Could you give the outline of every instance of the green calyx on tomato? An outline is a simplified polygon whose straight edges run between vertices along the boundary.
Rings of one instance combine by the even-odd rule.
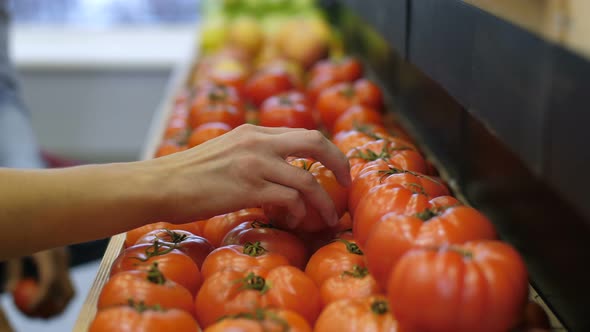
[[[373,131],[372,130],[372,126],[369,124],[360,124],[355,120],[353,123],[353,129],[375,140],[383,139],[383,137],[382,137]]]
[[[271,223],[267,223],[257,220],[254,221],[250,223],[252,224],[250,224],[252,228],[276,228]]]
[[[353,98],[355,95],[355,91],[354,87],[350,84],[348,84],[340,90],[340,94],[345,97],[349,99]]]
[[[178,244],[182,243],[184,241],[188,238],[188,235],[187,234],[183,234],[166,229],[164,229],[164,230],[169,237],[170,235],[170,242],[174,243],[175,245]]]
[[[371,304],[371,310],[374,314],[378,315],[382,315],[388,313],[389,311],[389,307],[387,302],[382,300],[377,300],[372,303]]]
[[[149,306],[144,303],[144,301],[135,302],[133,299],[129,299],[128,302],[128,306],[132,308],[140,313],[142,313],[148,310],[163,312],[166,310],[160,306],[158,304],[150,306]]]
[[[457,204],[453,205],[443,206],[427,209],[421,212],[416,213],[415,216],[423,221],[427,221],[432,218],[440,215],[448,209],[459,205],[460,204]]]
[[[289,331],[290,329],[288,322],[281,318],[273,312],[266,310],[262,308],[257,308],[252,312],[242,312],[237,314],[229,315],[225,315],[221,317],[217,320],[218,322],[227,319],[246,319],[253,320],[261,322],[265,320],[269,320],[275,323],[280,326],[282,331]]]
[[[380,159],[387,159],[391,157],[391,152],[398,151],[413,150],[411,147],[405,146],[390,148],[389,146],[390,142],[386,140],[380,153],[377,153],[373,151],[368,149],[363,151],[357,148],[355,153],[351,158],[359,158],[368,161],[374,161]]]
[[[359,255],[364,255],[363,251],[360,249],[356,243],[353,243],[344,239],[340,239],[336,240],[339,241],[345,244],[347,251],[352,254]]]
[[[247,242],[244,246],[243,253],[252,257],[257,257],[262,255],[267,252],[267,249],[266,249],[262,246],[260,241],[257,241],[253,243],[251,242]]]
[[[239,279],[234,282],[242,284],[240,288],[242,290],[254,290],[258,291],[262,294],[266,293],[270,289],[270,285],[267,284],[264,278],[252,272],[250,272],[245,278]]]
[[[162,285],[166,282],[166,279],[163,274],[159,269],[158,266],[158,262],[153,262],[153,263],[148,270],[147,275],[147,280],[155,284]]]
[[[354,278],[361,279],[365,277],[369,274],[368,268],[359,266],[355,264],[352,269],[353,270],[342,272],[341,276],[350,276]]]
[[[137,257],[130,257],[130,258],[136,259],[142,262],[145,262],[151,258],[164,255],[169,253],[177,247],[173,246],[169,246],[165,244],[162,244],[159,240],[155,240],[152,245],[148,246],[145,250],[145,258]]]

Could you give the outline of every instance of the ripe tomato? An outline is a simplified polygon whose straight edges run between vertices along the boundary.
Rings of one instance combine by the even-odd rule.
[[[379,294],[379,288],[374,278],[369,274],[368,269],[355,265],[351,270],[345,271],[339,275],[334,276],[329,278],[324,281],[320,288],[320,293],[324,307],[330,304],[330,303],[345,299],[359,299]]]
[[[373,141],[390,138],[392,137],[384,127],[380,125],[371,125],[369,124],[346,131],[339,132],[332,138],[332,142],[345,154],[354,148],[358,148],[367,143]]]
[[[334,85],[322,91],[319,96],[316,102],[316,108],[319,112],[322,122],[331,133],[336,119],[352,106],[359,104],[379,110],[383,108],[383,102],[380,90],[375,84],[365,79],[359,79],[353,83],[347,82]]]
[[[152,244],[156,241],[159,241],[162,245],[175,248],[181,251],[187,255],[201,268],[202,264],[205,259],[214,249],[213,245],[208,242],[205,238],[195,235],[187,231],[180,230],[160,229],[149,232],[136,241],[136,244]]]
[[[16,284],[12,294],[13,301],[15,305],[19,310],[22,313],[29,317],[49,318],[57,315],[63,311],[64,307],[53,298],[43,302],[38,305],[37,308],[31,308],[32,302],[39,292],[39,284],[34,278],[24,278],[19,280]]]
[[[440,207],[426,210],[415,215],[400,215],[394,212],[385,215],[376,222],[370,230],[364,247],[366,256],[366,260],[369,270],[384,290],[386,283],[392,269],[405,252],[417,246],[437,246],[449,244],[459,244],[475,240],[492,240],[497,238],[495,230],[491,222],[482,214],[475,209],[465,206],[455,206],[451,207]]]
[[[270,252],[284,256],[288,260],[290,264],[304,270],[307,259],[307,251],[303,242],[296,236],[290,233],[278,229],[271,225],[258,222],[244,222],[236,227],[225,236],[222,242],[223,246],[232,245],[243,245],[247,243],[255,243],[259,242],[261,246]]]
[[[219,247],[227,233],[240,224],[244,222],[252,222],[256,221],[264,223],[268,223],[268,219],[264,212],[261,208],[249,208],[213,217],[207,221],[203,229],[203,236],[212,244],[216,247]]]
[[[294,85],[288,73],[284,70],[275,68],[270,68],[272,69],[261,70],[255,73],[246,83],[244,93],[245,91],[245,97],[256,106],[259,107],[268,98],[274,95],[293,89]]]
[[[335,75],[328,73],[320,73],[320,74],[312,76],[307,83],[306,90],[306,94],[310,102],[315,105],[318,98],[321,93],[328,88],[342,82],[337,79]]]
[[[190,314],[182,310],[172,309],[164,311],[154,307],[142,307],[138,309],[128,306],[117,306],[98,311],[96,316],[89,328],[88,332],[155,332],[168,331],[199,332],[200,329],[197,323]]]
[[[400,169],[387,164],[386,162],[367,164],[357,175],[353,181],[350,190],[348,205],[350,214],[353,216],[358,203],[369,190],[381,184],[393,184],[407,189],[411,191],[425,195],[429,197],[436,197],[449,195],[448,189],[442,181],[442,180],[419,173]]]
[[[372,108],[361,105],[354,105],[348,109],[337,118],[332,129],[332,133],[338,133],[342,131],[346,131],[354,129],[356,125],[356,127],[368,124],[383,126],[383,118],[380,112]]]
[[[191,104],[188,114],[197,113],[208,105],[218,103],[236,105],[242,105],[238,91],[233,87],[227,85],[208,82],[201,87],[198,91]]]
[[[225,332],[229,331],[240,332],[280,332],[284,331],[295,332],[311,332],[312,330],[308,322],[298,314],[290,310],[274,309],[257,309],[256,311],[227,316],[220,321],[208,327],[204,332]]]
[[[190,118],[190,123],[192,128],[196,128],[201,125],[206,123],[217,122],[227,123],[232,129],[245,123],[246,115],[244,108],[238,104],[237,105],[226,103],[218,102],[216,103],[211,103],[202,108],[191,111]]]
[[[158,241],[153,244],[139,244],[125,249],[113,263],[110,274],[112,276],[119,272],[133,270],[148,271],[154,262],[158,262],[158,267],[167,279],[174,281],[189,290],[192,294],[196,294],[201,284],[201,274],[197,265],[190,257],[179,250],[161,245]]]
[[[351,57],[344,57],[342,58],[336,58],[321,60],[314,64],[314,65],[310,70],[310,74],[312,78],[319,75],[332,75],[339,81],[354,81],[361,78],[363,73],[362,63],[357,58]]]
[[[202,275],[205,280],[215,273],[230,267],[235,270],[244,271],[256,266],[270,269],[278,266],[289,265],[288,259],[280,254],[272,252],[261,246],[260,242],[251,243],[249,242],[242,245],[231,245],[215,249],[204,261],[202,269]]]
[[[232,127],[228,124],[223,122],[209,122],[200,125],[193,129],[188,139],[188,147],[191,148],[198,145],[203,143],[209,140],[222,135],[230,131],[231,131]]]
[[[384,184],[373,188],[362,197],[357,206],[353,218],[353,235],[361,247],[364,246],[370,230],[375,223],[384,215],[391,212],[395,212],[406,215],[413,215],[426,210],[438,201],[429,202],[429,197],[398,186],[394,184]]]
[[[162,229],[174,229],[174,224],[166,222],[157,222],[155,223],[147,224],[143,226],[133,229],[127,232],[124,246],[127,248],[132,246],[136,244],[138,240],[146,234],[152,231]]]
[[[306,267],[305,272],[317,285],[321,287],[324,281],[331,277],[338,276],[347,271],[353,270],[355,265],[361,268],[365,267],[364,257],[364,253],[358,246],[354,240],[348,240],[340,239],[324,246],[316,251],[310,258]]]
[[[402,325],[413,331],[454,331],[458,332],[477,331],[486,332],[507,331],[516,326],[527,301],[528,283],[526,267],[520,256],[510,245],[497,241],[475,241],[460,245],[437,248],[427,248],[413,249],[403,256],[395,267],[388,282],[388,295],[394,315]]]
[[[272,96],[264,101],[261,107],[259,115],[259,125],[269,127],[284,127],[297,128],[316,129],[315,120],[311,109],[302,93],[295,91],[289,91]]]
[[[155,153],[154,157],[156,158],[161,157],[175,153],[187,150],[187,146],[185,145],[180,144],[174,141],[168,140],[159,145]]]
[[[345,332],[394,332],[401,331],[396,321],[390,311],[388,302],[386,298],[378,295],[357,299],[346,299],[331,303],[322,312],[315,325],[314,332],[330,332],[334,331]]]
[[[207,77],[214,82],[221,85],[234,87],[240,94],[243,91],[244,85],[247,78],[248,72],[244,65],[239,60],[227,58],[216,62],[209,71]]]
[[[167,279],[158,268],[157,263],[154,263],[148,271],[123,271],[112,276],[104,286],[100,294],[97,304],[97,309],[99,310],[114,306],[125,305],[132,301],[136,303],[142,303],[148,306],[159,306],[163,309],[178,309],[194,315],[193,295],[185,288],[179,285],[175,282]]]
[[[244,312],[251,312],[259,308],[273,308],[291,310],[301,315],[309,324],[313,324],[320,310],[321,303],[317,286],[307,275],[297,268],[290,266],[280,266],[269,271],[263,268],[255,268],[245,272],[241,272],[234,270],[226,270],[218,272],[206,280],[196,298],[195,305],[197,309],[197,317],[202,326],[206,327],[214,323],[223,316],[237,314]]]
[[[320,163],[307,158],[297,158],[289,162],[290,164],[304,169],[312,174],[321,186],[328,194],[334,203],[339,219],[346,212],[347,206],[348,189],[339,184],[331,170]],[[307,232],[318,232],[329,227],[315,208],[306,202],[306,215],[301,223],[297,226],[297,230]],[[264,207],[267,215],[278,227],[288,229],[286,208],[277,206]]]
[[[360,171],[367,163],[381,159],[388,164],[397,168],[425,174],[427,170],[426,162],[422,156],[413,145],[403,140],[395,138],[388,138],[388,139],[372,141],[364,144],[360,147],[351,150],[346,154],[349,159],[351,167],[351,176],[353,180]]]

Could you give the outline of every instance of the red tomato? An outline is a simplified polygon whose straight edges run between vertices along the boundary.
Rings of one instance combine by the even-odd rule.
[[[218,122],[227,123],[232,129],[245,123],[246,116],[244,108],[240,105],[219,102],[209,104],[202,108],[200,108],[195,111],[191,111],[190,118],[190,123],[192,128],[196,128],[205,123]]]
[[[337,84],[342,82],[337,79],[333,74],[323,73],[311,77],[307,84],[306,90],[306,94],[310,102],[315,104],[320,94],[325,90]]]
[[[191,133],[188,140],[188,147],[191,148],[200,144],[229,132],[233,129],[229,124],[222,122],[209,122],[200,125],[195,128]]]
[[[97,309],[99,310],[114,306],[125,305],[132,301],[149,306],[159,306],[163,309],[178,309],[194,315],[193,295],[185,288],[168,279],[158,270],[157,263],[152,265],[148,271],[123,271],[112,276],[104,286],[100,294],[97,304]]]
[[[263,268],[257,268],[244,272],[229,270],[221,271],[206,279],[196,298],[195,305],[197,309],[197,317],[202,326],[207,327],[223,316],[238,314],[242,312],[252,312],[259,308],[273,308],[291,310],[301,315],[309,324],[313,324],[320,311],[321,303],[317,286],[307,275],[297,268],[290,266],[280,266],[269,271]]]
[[[331,170],[320,163],[307,158],[299,158],[290,161],[290,164],[304,169],[312,174],[324,190],[328,193],[335,205],[339,219],[346,212],[347,206],[348,189],[339,184]],[[306,215],[301,223],[297,226],[297,230],[307,232],[317,232],[329,228],[319,213],[314,207],[306,202]],[[286,208],[277,206],[264,207],[267,215],[278,227],[286,229],[289,227],[287,220],[287,213]]]
[[[322,91],[317,100],[315,107],[319,112],[322,122],[327,129],[331,132],[338,117],[351,107],[358,104],[376,109],[381,110],[383,106],[382,96],[378,87],[373,83],[365,79],[361,79],[351,83],[349,82],[336,84]]]
[[[166,222],[158,222],[154,223],[151,223],[131,230],[126,233],[126,237],[124,246],[127,248],[132,246],[136,244],[138,240],[146,234],[152,231],[162,229],[174,229],[174,224]]]
[[[312,78],[320,75],[332,75],[339,81],[354,81],[361,78],[363,73],[362,63],[357,59],[353,57],[344,57],[342,58],[321,60],[314,64],[314,65],[310,70],[310,74]]]
[[[30,317],[49,318],[57,315],[63,311],[64,307],[58,303],[53,299],[40,303],[38,307],[34,309],[31,306],[32,302],[39,292],[39,284],[34,278],[23,278],[17,282],[12,293],[13,302],[20,312]]]
[[[314,332],[330,332],[334,331],[343,332],[395,332],[402,331],[390,311],[388,301],[383,296],[378,295],[357,299],[347,299],[334,302],[327,306],[323,311],[318,319],[314,328]]]
[[[407,189],[411,191],[425,195],[429,197],[448,196],[449,192],[442,180],[419,173],[401,169],[391,166],[385,163],[374,163],[371,165],[367,164],[357,175],[354,179],[350,188],[348,206],[350,214],[354,215],[355,210],[358,203],[369,190],[381,184],[394,184]]]
[[[354,105],[348,109],[337,118],[332,129],[332,133],[338,133],[342,131],[346,131],[354,129],[356,127],[368,124],[383,126],[383,118],[380,112],[372,108],[361,105]]]
[[[261,246],[270,252],[284,256],[288,260],[290,264],[304,270],[307,259],[307,251],[303,242],[296,236],[292,234],[275,228],[272,225],[258,222],[244,222],[236,227],[225,236],[222,242],[223,246],[232,245],[243,245],[247,243],[255,243],[259,242]]]
[[[373,277],[369,273],[367,268],[362,267],[355,265],[351,270],[345,271],[339,275],[334,276],[329,278],[324,281],[320,288],[320,293],[323,305],[326,306],[333,302],[345,299],[356,299],[365,298],[379,293],[379,287]]]
[[[316,251],[310,258],[306,267],[305,272],[317,285],[321,287],[324,281],[331,277],[338,276],[347,271],[353,270],[354,266],[365,267],[364,257],[364,253],[358,246],[354,240],[348,240],[340,239],[324,246]]]
[[[156,241],[159,241],[162,245],[178,249],[186,254],[201,268],[202,264],[205,259],[214,249],[213,245],[204,238],[193,234],[187,231],[170,229],[158,229],[150,232],[141,237],[135,244],[152,244]]]
[[[247,209],[244,209],[234,212],[213,217],[207,221],[204,227],[203,232],[205,238],[216,247],[219,247],[227,233],[240,224],[244,222],[251,222],[256,221],[264,223],[268,223],[268,219],[264,212],[261,208],[251,208]]]
[[[224,318],[220,321],[208,327],[204,332],[225,332],[229,331],[240,332],[279,332],[283,331],[296,332],[311,332],[312,330],[308,322],[298,314],[290,310],[272,309],[259,309],[253,312],[249,312],[232,315]]]
[[[395,184],[384,184],[373,188],[359,201],[353,217],[353,233],[360,246],[364,247],[370,231],[374,224],[378,222],[385,214],[392,212],[405,215],[415,215],[446,206],[461,204],[455,198],[448,196],[442,196],[435,198],[429,200],[427,196],[402,188]]]
[[[392,272],[388,285],[388,294],[393,314],[403,326],[413,331],[445,331],[468,332],[476,331],[485,332],[508,331],[517,325],[524,307],[527,301],[528,283],[526,267],[520,256],[510,245],[497,241],[474,241],[462,245],[429,249],[425,248],[412,250],[402,257]]]
[[[413,145],[403,140],[396,138],[389,138],[387,139],[372,141],[365,144],[358,148],[352,149],[346,154],[349,159],[351,167],[351,176],[353,180],[360,171],[367,163],[381,159],[388,164],[397,168],[425,174],[427,170],[426,162],[422,156]]]
[[[316,126],[312,111],[302,93],[294,91],[290,91],[275,95],[265,100],[261,107],[259,115],[259,125],[269,127],[283,127],[298,128],[315,129]]]
[[[220,61],[219,61],[212,66],[207,76],[214,82],[221,85],[230,86],[236,89],[240,94],[243,90],[244,86],[248,73],[247,69],[240,61],[233,59],[225,59]]]
[[[200,329],[196,321],[185,311],[174,309],[163,311],[155,307],[137,309],[129,306],[118,306],[99,311],[89,328],[88,332],[155,332],[168,331],[199,332]]]
[[[288,259],[280,254],[270,252],[265,248],[261,246],[259,241],[254,243],[247,243],[243,245],[231,245],[219,248],[213,251],[206,259],[203,264],[202,273],[203,278],[206,279],[210,277],[215,273],[230,267],[235,270],[240,271],[245,271],[253,267],[261,267],[269,269],[284,265],[289,265]]]
[[[274,95],[293,89],[294,85],[288,73],[285,70],[269,69],[259,71],[252,76],[247,82],[245,86],[245,95],[248,100],[258,107],[268,98]]]
[[[385,215],[371,228],[364,247],[368,269],[384,290],[387,280],[392,269],[405,252],[417,246],[437,246],[449,244],[459,244],[475,240],[492,240],[497,238],[495,230],[491,222],[482,214],[473,208],[465,206],[456,206],[452,207],[442,207],[430,209],[412,216],[400,215],[394,212]],[[383,255],[384,251],[388,255]]]
[[[242,104],[238,91],[233,87],[221,84],[218,84],[207,82],[198,92],[193,100],[188,114],[197,113],[208,105],[219,103],[223,104],[240,105]]]
[[[367,125],[346,131],[339,132],[332,138],[332,142],[345,154],[354,148],[358,148],[367,143],[373,141],[390,138],[392,137],[384,127],[380,125],[371,125]]]
[[[113,263],[110,274],[112,276],[119,272],[134,270],[148,271],[154,262],[158,262],[158,267],[167,279],[174,281],[189,290],[192,294],[196,294],[201,284],[201,274],[197,265],[190,257],[179,250],[161,245],[158,241],[153,244],[140,244],[130,247],[123,251]]]

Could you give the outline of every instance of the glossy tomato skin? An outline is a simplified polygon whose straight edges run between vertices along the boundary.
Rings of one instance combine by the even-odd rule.
[[[321,60],[314,64],[310,71],[311,78],[321,75],[332,75],[339,81],[354,81],[361,78],[363,74],[363,70],[361,62],[357,58],[351,57],[344,57],[342,58]]]
[[[397,138],[389,138],[387,139],[373,141],[366,143],[360,147],[351,150],[346,153],[351,167],[351,177],[354,179],[367,164],[373,161],[382,160],[388,164],[396,168],[425,174],[427,170],[426,161],[413,144]]]
[[[302,168],[311,173],[322,188],[326,191],[333,201],[339,218],[343,216],[347,209],[348,189],[340,184],[336,179],[332,171],[320,163],[306,158],[300,158],[289,161],[291,165]],[[329,228],[315,207],[306,202],[306,215],[302,218],[302,222],[298,224],[295,230],[306,232],[318,232]],[[290,229],[287,220],[288,213],[284,207],[273,206],[264,207],[267,215],[274,223],[278,227],[284,229]]]
[[[281,255],[276,253],[270,252],[265,248],[261,246],[260,242],[255,243],[247,243],[243,245],[231,245],[215,249],[205,260],[203,264],[202,273],[204,280],[210,277],[215,273],[230,267],[235,270],[242,271],[246,271],[253,267],[262,267],[267,269],[271,269],[278,266],[289,265],[288,259]]]
[[[360,299],[379,294],[379,287],[376,281],[368,272],[367,268],[363,268],[358,266],[353,266],[353,269],[331,277],[325,280],[320,287],[320,294],[322,299],[322,303],[324,307],[333,302],[345,299]]]
[[[315,129],[316,125],[312,110],[309,106],[305,97],[302,93],[294,91],[291,91],[272,96],[264,101],[259,112],[259,125],[267,127],[283,127],[298,128]]]
[[[445,196],[450,194],[448,189],[444,183],[440,179],[415,172],[400,169],[385,163],[368,163],[357,175],[351,183],[348,206],[350,214],[353,215],[359,202],[366,193],[371,189],[379,185],[386,184],[394,184],[414,192],[431,197]]]
[[[207,105],[201,108],[191,111],[190,118],[190,124],[192,128],[196,128],[201,125],[206,123],[217,122],[227,123],[231,128],[235,128],[245,123],[246,119],[246,115],[245,110],[241,104],[228,104],[230,103],[215,102]]]
[[[269,271],[263,268],[255,268],[245,272],[239,272],[231,269],[218,272],[206,280],[196,298],[195,304],[198,320],[203,327],[207,327],[213,324],[222,316],[254,311],[260,308],[274,308],[291,310],[302,316],[309,324],[313,324],[319,313],[321,302],[317,286],[313,281],[297,268],[290,266],[280,266]]]
[[[136,244],[138,240],[146,234],[152,231],[162,229],[174,229],[174,224],[166,222],[156,222],[154,223],[146,224],[146,225],[138,227],[127,232],[125,242],[125,248],[131,247]]]
[[[334,124],[332,131],[333,134],[354,129],[356,126],[360,126],[368,124],[378,125],[383,126],[384,124],[382,114],[378,111],[372,108],[362,105],[354,105],[348,109],[337,118]]]
[[[261,309],[251,313],[245,313],[239,314],[234,317],[228,317],[208,327],[204,332],[225,332],[229,331],[240,332],[281,332],[287,330],[290,332],[311,332],[312,330],[309,324],[305,319],[298,314],[290,310],[272,309],[265,310]]]
[[[149,232],[138,240],[136,244],[152,244],[157,241],[166,246],[173,247],[185,253],[201,268],[204,260],[214,248],[212,244],[204,238],[183,230],[165,229],[160,229]]]
[[[378,295],[357,299],[347,299],[334,302],[328,305],[323,311],[318,319],[314,328],[314,332],[330,332],[334,331],[345,332],[401,332],[402,330],[389,309],[389,305],[386,298]]]
[[[392,311],[400,323],[415,331],[454,331],[458,332],[475,331],[487,332],[508,331],[517,325],[527,300],[528,286],[527,272],[524,263],[518,253],[507,244],[497,241],[475,241],[457,246],[445,247],[438,249],[415,249],[404,255],[394,269],[388,283],[388,297],[391,301]]]
[[[193,295],[185,288],[170,280],[160,277],[149,277],[148,272],[144,271],[123,271],[112,276],[102,289],[97,304],[97,309],[99,310],[114,306],[127,305],[130,300],[149,306],[159,306],[164,309],[177,309],[182,310],[194,316]]]
[[[203,236],[212,244],[216,247],[219,247],[222,243],[222,241],[226,234],[243,222],[253,222],[255,221],[263,223],[268,223],[268,219],[262,208],[248,208],[210,218],[205,224],[203,230]]]
[[[157,332],[166,331],[199,332],[200,329],[197,323],[190,314],[184,311],[176,309],[172,309],[164,311],[152,310],[146,310],[142,312],[127,306],[118,306],[98,311],[96,316],[89,328],[88,332]]]
[[[247,82],[245,86],[245,97],[256,106],[260,107],[265,100],[270,97],[279,93],[291,90],[295,87],[289,75],[286,71],[280,69],[278,70],[274,68],[273,69],[261,70],[254,74]]]
[[[159,247],[152,244],[139,244],[125,249],[113,263],[110,274],[112,276],[119,272],[133,270],[148,271],[155,261],[158,267],[167,279],[174,281],[189,290],[193,295],[196,294],[201,284],[201,274],[197,265],[190,257],[178,249],[174,249],[164,246]]]
[[[223,246],[232,245],[243,245],[247,243],[253,243],[260,242],[261,246],[270,252],[281,255],[288,259],[290,264],[304,270],[308,256],[306,247],[300,238],[288,232],[276,228],[268,224],[252,222],[244,222],[236,227],[225,236],[222,242]]]
[[[364,247],[368,269],[383,289],[385,289],[387,281],[392,270],[404,253],[417,246],[438,246],[450,244],[462,244],[469,241],[480,240],[493,240],[498,237],[491,221],[475,209],[465,206],[455,206],[451,207],[435,208],[433,213],[425,217],[401,215],[394,212],[383,216],[370,230]]]
[[[220,136],[232,130],[232,128],[229,124],[222,122],[209,122],[200,125],[193,129],[188,139],[188,147],[191,148],[195,146],[199,145],[207,141]]]
[[[241,105],[241,99],[237,90],[233,87],[221,84],[216,84],[208,81],[196,94],[189,110],[189,114],[197,113],[209,105],[217,103],[235,105]]]
[[[353,270],[355,265],[361,268],[365,268],[364,253],[358,246],[354,240],[348,240],[340,239],[326,245],[316,251],[310,258],[306,267],[305,272],[320,288],[326,279],[332,277],[341,275],[343,272]]]

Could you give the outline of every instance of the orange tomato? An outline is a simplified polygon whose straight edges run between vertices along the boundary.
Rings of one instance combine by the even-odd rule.
[[[232,130],[232,128],[229,124],[222,122],[209,122],[200,125],[193,129],[188,139],[188,147],[191,148],[195,146],[199,145],[207,141],[222,135]]]
[[[305,272],[317,285],[321,287],[324,281],[331,277],[341,275],[343,272],[352,270],[355,265],[362,268],[365,267],[364,257],[364,253],[358,246],[354,240],[339,239],[318,249],[310,258],[306,267]]]
[[[324,281],[320,288],[320,293],[323,305],[326,306],[333,302],[345,299],[355,299],[364,298],[373,295],[377,295],[379,292],[379,287],[374,279],[369,273],[368,269],[355,264],[351,270],[345,271],[338,275],[329,278]]]
[[[378,111],[372,108],[361,105],[353,105],[337,118],[332,129],[332,133],[338,133],[338,132],[351,130],[355,128],[355,126],[360,126],[368,124],[379,125],[383,126],[383,119],[382,114]]]
[[[281,332],[285,331],[294,332],[311,332],[312,330],[308,322],[298,314],[290,310],[272,309],[258,309],[256,311],[227,316],[220,321],[208,327],[204,332],[225,332],[229,331],[238,332]]]
[[[213,217],[208,220],[204,226],[203,231],[203,236],[212,243],[215,247],[219,247],[227,233],[240,224],[244,222],[252,222],[256,221],[264,223],[269,221],[262,208],[249,208]]]
[[[323,310],[314,327],[314,332],[330,332],[334,331],[343,332],[401,332],[397,322],[394,318],[389,309],[389,305],[387,299],[379,295],[357,299],[347,299],[334,302],[329,305]]]
[[[199,332],[200,329],[196,321],[187,312],[176,309],[172,309],[164,311],[160,310],[155,307],[146,307],[144,306],[139,309],[127,306],[117,306],[98,311],[88,330],[90,332],[153,332],[170,331]]]
[[[201,268],[204,260],[214,248],[205,238],[195,235],[187,231],[179,230],[159,229],[150,232],[141,237],[135,244],[152,244],[156,241],[159,241],[162,245],[178,249],[186,254]]]

